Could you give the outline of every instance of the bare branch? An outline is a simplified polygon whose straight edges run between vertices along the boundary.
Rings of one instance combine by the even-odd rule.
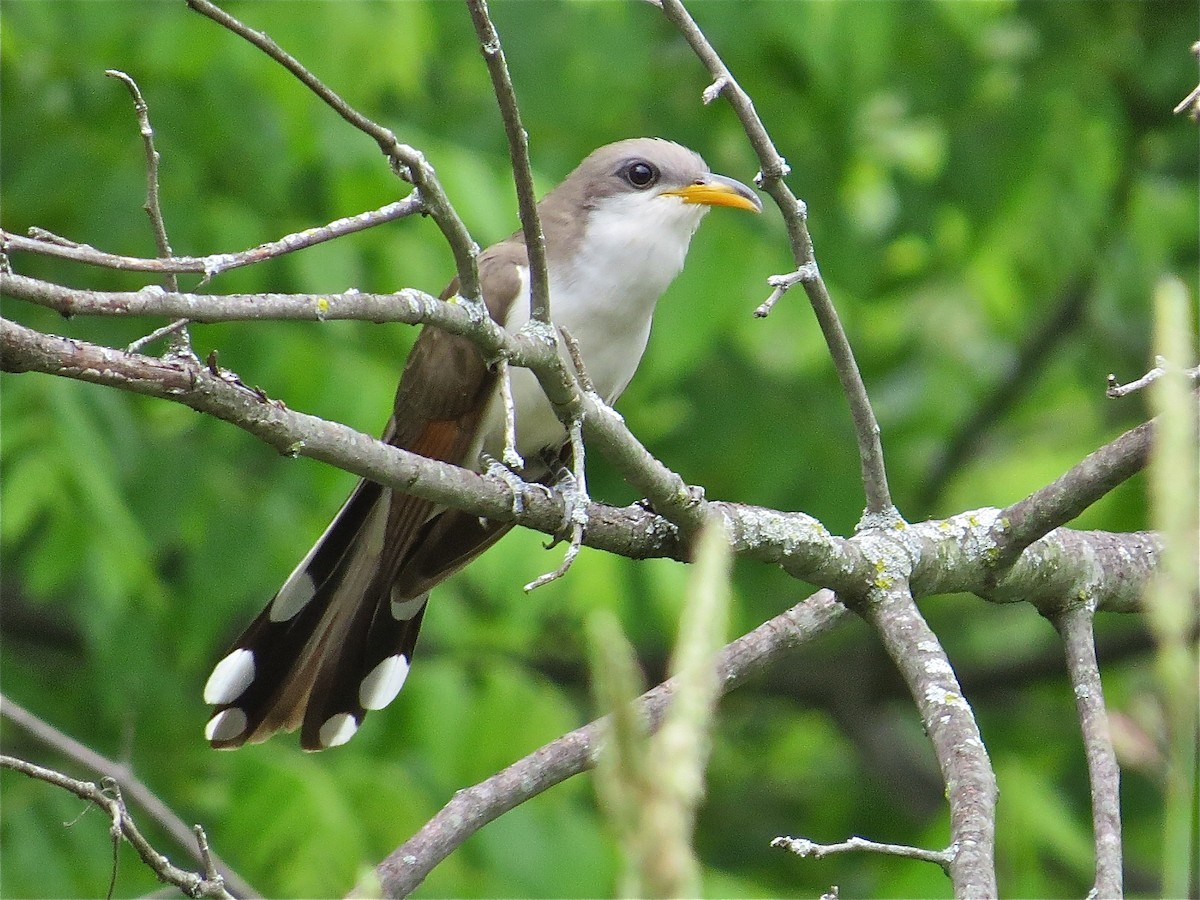
[[[459,791],[421,830],[382,861],[375,870],[386,897],[403,897],[415,890],[433,868],[482,827],[532,797],[593,766],[596,743],[602,724],[597,720],[546,745],[475,786]],[[723,696],[770,661],[827,631],[847,612],[829,591],[822,591],[724,647],[718,659],[718,692]],[[674,688],[670,680],[643,695],[638,704],[650,730],[657,729]]]
[[[525,464],[516,447],[515,405],[512,390],[510,367],[506,358],[501,356],[497,364],[497,375],[504,413],[504,447],[501,462],[515,472],[521,470]]]
[[[1190,118],[1196,121],[1200,121],[1200,86],[1197,86],[1173,109],[1173,113],[1177,115],[1186,111]],[[1194,56],[1200,58],[1200,40],[1192,44],[1191,51]]]
[[[819,272],[814,264],[808,264],[787,275],[775,275],[768,278],[768,284],[774,289],[771,294],[754,312],[754,316],[760,318],[766,317],[785,293],[797,284],[809,279],[819,277]]]
[[[53,770],[47,769],[10,756],[0,756],[0,768],[7,768],[61,788],[103,809],[112,818],[114,835],[128,840],[143,861],[162,882],[175,885],[189,897],[207,897],[233,900],[233,896],[227,891],[221,878],[210,879],[174,866],[167,857],[155,850],[138,829],[126,809],[119,791],[112,791],[113,795],[92,783],[76,780]]]
[[[857,438],[868,515],[898,518],[888,486],[878,425],[850,345],[816,263],[811,237],[807,227],[805,206],[792,193],[783,180],[789,172],[787,164],[777,150],[751,101],[679,0],[662,0],[661,7],[666,18],[673,23],[694,51],[735,111],[760,161],[761,171],[757,183],[775,200],[783,215],[798,272],[806,273],[801,280],[829,348],[841,386],[848,400]]]
[[[1168,361],[1162,356],[1156,356],[1155,365],[1145,374],[1132,382],[1121,384],[1115,374],[1108,374],[1106,396],[1110,398],[1120,398],[1145,389],[1167,373],[1169,365]],[[1191,383],[1200,380],[1200,367],[1184,370],[1183,374]]]
[[[526,485],[521,488],[522,512],[514,512],[512,492],[504,485],[459,468],[401,451],[340,425],[286,409],[240,384],[236,377],[171,360],[160,360],[42,334],[0,319],[0,354],[6,371],[39,371],[116,387],[177,402],[232,423],[290,455],[305,455],[440,503],[500,521],[514,521],[552,536],[560,532],[566,511],[560,499]],[[1102,608],[1128,612],[1137,608],[1137,595],[1155,564],[1157,540],[1152,534],[1116,535],[1061,530],[1029,547],[1014,566],[1001,570],[989,567],[1013,532],[1010,511],[982,510],[906,527],[904,531],[914,548],[913,584],[919,595],[967,590],[1005,603],[1026,598],[1038,603],[1035,588],[1047,585],[1051,602],[1067,594],[1077,578],[1099,578],[1105,565],[1123,571],[1121,578],[1106,577],[1096,586],[1112,592],[1096,598]],[[673,521],[688,515],[701,518],[711,506],[726,518],[732,545],[740,556],[780,565],[794,576],[840,590],[853,590],[871,570],[857,540],[834,537],[809,516],[735,504],[701,502],[678,476],[662,465],[631,436],[616,412],[588,393],[585,432],[652,501],[655,511]],[[659,556],[687,559],[687,543],[673,526],[638,507],[618,509],[590,503],[585,544],[636,558]],[[1099,496],[1111,486],[1111,464],[1096,464],[1076,473],[1076,490]],[[1041,521],[1058,513],[1062,502],[1055,492],[1042,490],[1023,501],[1028,519]],[[463,305],[435,302],[440,328],[470,330],[470,316]],[[1092,455],[1099,459],[1129,453],[1131,435],[1146,435],[1144,425]]]
[[[1132,429],[1093,453],[1052,483],[1005,509],[999,518],[994,564],[997,572],[1002,572],[1034,541],[1073,519],[1090,505],[1146,466],[1157,420],[1151,420]]]
[[[1063,639],[1068,671],[1075,698],[1086,755],[1091,789],[1096,868],[1094,887],[1089,896],[1108,898],[1122,898],[1122,844],[1119,789],[1120,773],[1112,742],[1095,647],[1093,629],[1094,610],[1089,602],[1066,604],[1051,620]]]
[[[126,317],[145,316],[186,317],[198,322],[359,320],[413,324],[433,324],[450,332],[471,337],[485,354],[508,352],[527,361],[539,355],[533,344],[522,344],[489,319],[479,316],[466,304],[448,302],[411,288],[388,294],[366,294],[354,290],[331,294],[214,294],[168,293],[156,284],[131,292],[79,290],[17,274],[0,273],[0,294],[45,306],[68,318],[81,315]]]
[[[123,82],[131,94],[146,157],[147,183],[147,196],[143,207],[150,220],[159,257],[164,258],[174,255],[169,243],[159,198],[159,181],[158,172],[160,156],[155,147],[153,130],[150,123],[148,108],[134,79],[126,73],[110,68],[104,73]],[[170,336],[170,350],[176,353],[191,353],[190,337],[186,330],[187,321],[180,321],[169,331],[164,331],[163,335]],[[168,272],[164,277],[164,287],[169,291],[178,291],[178,282],[174,274]],[[142,339],[144,343],[150,343],[150,337]]]
[[[817,859],[840,853],[853,852],[870,852],[936,863],[948,872],[956,853],[956,848],[952,847],[945,850],[936,851],[910,846],[875,842],[855,836],[836,844],[818,844],[807,839],[788,836],[781,836],[771,840],[771,846],[785,849],[803,858],[810,856]]]
[[[291,234],[240,252],[152,259],[122,256],[101,251],[87,245],[52,239],[39,229],[40,237],[24,237],[0,231],[0,243],[9,252],[29,252],[117,270],[150,272],[203,274],[205,282],[223,272],[273,259],[308,247],[425,211],[420,196],[414,193],[405,199],[388,204],[378,209],[335,220],[327,224]]]
[[[530,288],[530,319],[544,323],[551,322],[551,300],[549,292],[545,243],[538,215],[530,164],[527,133],[522,124],[514,88],[497,31],[489,15],[486,0],[467,0],[467,5],[493,85],[493,89],[505,128],[512,166],[520,216],[529,262]]]
[[[176,321],[155,330],[130,343],[126,348],[126,352],[139,352],[147,346],[164,337],[175,333],[186,328],[190,321],[189,319],[177,319]]]
[[[948,869],[957,898],[988,898],[997,896],[994,855],[996,780],[977,725],[944,650],[916,607],[905,572],[909,563],[904,545],[890,534],[869,531],[874,538],[877,578],[856,609],[875,629],[902,676],[920,712],[921,719],[936,756],[950,807],[951,839],[955,852]]]

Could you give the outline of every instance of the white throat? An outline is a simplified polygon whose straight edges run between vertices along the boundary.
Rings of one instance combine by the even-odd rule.
[[[627,193],[604,198],[591,210],[576,252],[570,260],[557,259],[549,268],[552,322],[567,329],[579,344],[582,358],[597,392],[612,404],[630,382],[645,349],[656,302],[682,268],[692,236],[709,207],[651,193]],[[527,458],[547,447],[561,445],[566,435],[529,370],[512,369],[518,451]],[[503,414],[498,401],[492,401],[483,424],[481,449],[498,459],[502,451]],[[529,320],[528,269],[521,268],[523,285],[504,325],[513,333]]]

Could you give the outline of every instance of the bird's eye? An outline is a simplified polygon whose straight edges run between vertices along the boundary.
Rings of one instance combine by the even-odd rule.
[[[638,189],[645,189],[656,183],[659,177],[659,171],[652,165],[644,161],[636,161],[629,164],[624,171],[625,178],[630,185]]]

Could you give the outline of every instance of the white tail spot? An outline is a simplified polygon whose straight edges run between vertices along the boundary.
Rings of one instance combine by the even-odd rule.
[[[231,652],[216,665],[205,685],[203,695],[204,702],[211,705],[221,705],[230,703],[237,699],[253,681],[255,674],[254,653],[247,648],[240,648]]]
[[[358,724],[352,715],[347,713],[339,713],[326,720],[319,730],[319,738],[321,745],[326,749],[344,744],[350,740],[357,730]]]
[[[391,614],[395,621],[405,621],[410,620],[417,615],[426,602],[427,595],[423,594],[419,597],[408,599],[392,599],[390,604]]]
[[[316,586],[311,576],[305,571],[297,571],[283,586],[270,604],[268,616],[271,622],[281,622],[288,621],[300,611],[315,595]]]
[[[226,741],[236,738],[243,733],[247,725],[247,717],[244,711],[236,707],[230,707],[214,715],[207,724],[205,730],[205,737],[211,741]]]
[[[359,702],[364,709],[373,710],[382,709],[394,699],[404,685],[409,669],[409,663],[403,655],[398,654],[386,658],[381,662],[362,680],[359,690]]]

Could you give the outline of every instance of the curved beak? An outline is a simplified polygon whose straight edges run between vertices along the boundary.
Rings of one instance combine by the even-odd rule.
[[[762,212],[762,204],[755,192],[745,185],[733,179],[714,173],[708,173],[693,183],[683,188],[663,192],[663,196],[677,196],[685,203],[736,208],[758,213]]]

